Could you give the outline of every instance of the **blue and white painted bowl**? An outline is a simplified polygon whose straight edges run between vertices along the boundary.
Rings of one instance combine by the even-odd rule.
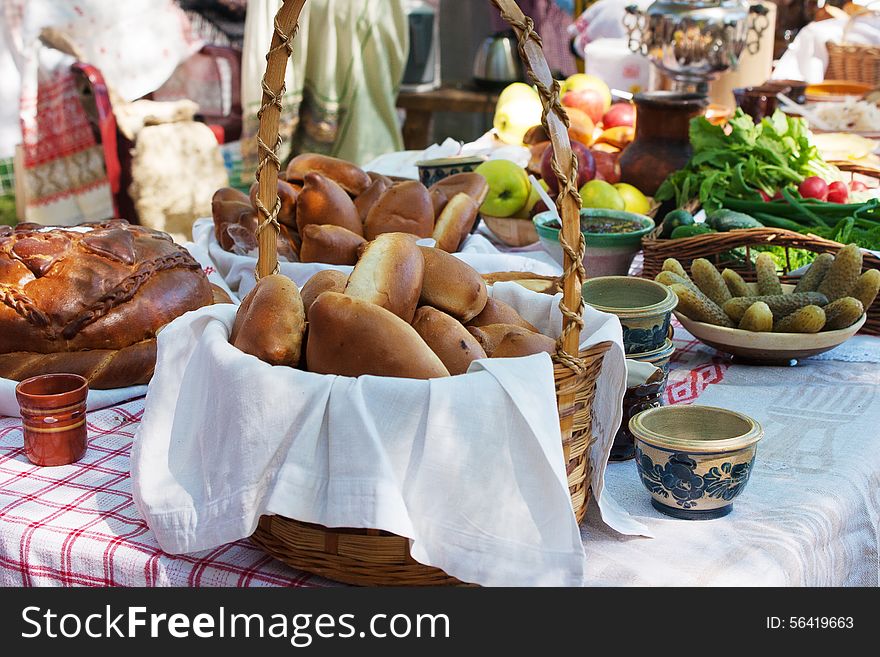
[[[733,500],[742,493],[752,472],[758,442],[764,435],[760,424],[748,416],[722,408],[696,405],[678,405],[648,409],[631,418],[628,426],[635,440],[637,469],[641,481],[652,497],[652,505],[661,512],[674,518],[694,520],[720,518],[731,512]]]
[[[626,276],[605,276],[589,279],[582,285],[583,301],[598,310],[616,315],[622,324],[624,348],[627,355],[635,354],[643,354],[663,348],[668,337],[672,311],[677,306],[678,298],[670,287],[648,279]]]

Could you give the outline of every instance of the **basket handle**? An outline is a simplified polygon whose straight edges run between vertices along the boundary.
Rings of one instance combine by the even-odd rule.
[[[551,141],[553,151],[552,168],[559,182],[560,191],[556,203],[561,219],[560,244],[564,253],[563,294],[560,306],[563,316],[562,334],[557,342],[556,360],[580,375],[584,366],[578,355],[583,306],[581,286],[586,274],[583,267],[584,242],[579,220],[580,199],[576,185],[577,162],[571,148],[567,130],[568,120],[560,102],[558,81],[553,79],[542,50],[541,39],[534,30],[534,22],[524,15],[514,0],[491,0],[501,13],[502,18],[514,29],[518,39],[518,49],[529,78],[538,90],[543,107],[542,123]],[[259,253],[256,270],[257,279],[277,271],[277,235],[280,229],[276,218],[280,204],[277,195],[277,180],[281,165],[276,151],[280,144],[279,120],[287,60],[291,52],[298,18],[306,0],[284,0],[274,22],[275,29],[267,59],[267,68],[262,83],[263,92],[259,117],[258,147],[260,159],[256,175],[259,186],[256,205],[260,216],[258,231]]]
[[[857,10],[851,15],[842,10],[832,11],[838,9],[834,6],[826,8],[833,17],[841,17],[840,13],[845,14],[848,18],[841,35],[840,43],[845,45],[847,35],[859,18],[870,15],[877,15],[880,11],[872,6],[878,3],[874,2]]]

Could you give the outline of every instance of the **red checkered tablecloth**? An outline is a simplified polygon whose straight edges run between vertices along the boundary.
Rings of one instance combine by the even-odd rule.
[[[76,464],[50,468],[34,466],[25,458],[20,419],[0,416],[0,585],[9,586],[323,586],[333,584],[325,579],[294,570],[274,560],[245,539],[215,549],[187,555],[164,554],[132,502],[128,455],[145,405],[142,398],[88,414],[89,444],[85,457]],[[708,386],[721,381],[726,367],[724,360],[677,326],[675,344],[666,391],[667,403],[690,403]]]

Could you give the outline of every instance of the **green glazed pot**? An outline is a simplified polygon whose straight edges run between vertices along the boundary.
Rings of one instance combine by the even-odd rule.
[[[741,493],[748,481],[753,467],[758,442],[763,436],[763,430],[759,423],[745,415],[721,408],[695,405],[679,405],[648,409],[630,418],[629,428],[635,440],[637,469],[642,483],[651,494],[653,507],[665,514],[678,519],[711,519],[723,517],[731,511],[733,500]]]
[[[663,348],[668,337],[672,311],[677,306],[678,298],[669,287],[648,279],[625,276],[608,276],[588,279],[582,286],[583,301],[598,310],[616,315],[622,324],[624,346],[627,357],[637,357],[641,361],[650,352]]]
[[[653,219],[644,215],[623,211],[585,208],[580,211],[581,219],[607,219],[621,221],[637,221],[642,225],[641,229],[625,233],[592,233],[582,232],[585,240],[585,254],[583,262],[588,278],[615,275],[626,275],[636,254],[641,249],[641,238],[652,230],[655,225]],[[552,212],[546,211],[538,214],[532,219],[542,246],[559,264],[563,265],[563,253],[559,241],[559,229],[546,225],[556,217]]]

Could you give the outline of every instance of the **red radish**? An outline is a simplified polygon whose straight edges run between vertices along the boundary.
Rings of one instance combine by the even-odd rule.
[[[774,195],[773,194],[772,200],[780,200],[784,199],[781,190],[777,190]]]
[[[798,188],[798,191],[803,198],[812,198],[820,200],[826,200],[828,193],[828,186],[826,182],[818,176],[812,176],[805,179]]]
[[[767,202],[771,200],[771,196],[762,189],[757,190],[759,191],[761,197],[764,202]]]
[[[868,188],[866,184],[862,182],[857,180],[853,180],[850,184],[850,191],[854,192],[858,192],[867,190]]]
[[[828,186],[827,201],[834,203],[846,203],[849,194],[846,186],[843,182],[835,181]]]

